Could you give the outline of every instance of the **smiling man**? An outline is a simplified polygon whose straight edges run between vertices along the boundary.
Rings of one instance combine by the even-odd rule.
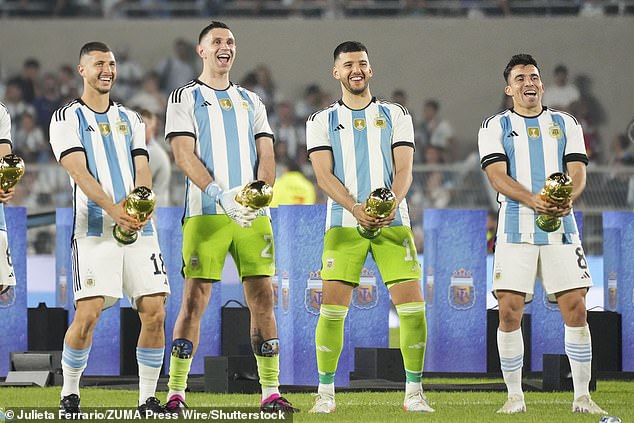
[[[203,70],[199,78],[172,92],[169,98],[166,117],[166,139],[170,141],[177,166],[188,176],[183,231],[183,272],[185,279],[182,305],[174,328],[167,407],[171,411],[179,411],[184,405],[187,378],[200,336],[200,322],[211,295],[212,283],[221,280],[225,257],[229,251],[236,263],[251,316],[251,344],[257,363],[262,393],[261,410],[291,412],[297,411],[279,392],[279,343],[273,307],[272,275],[275,271],[272,225],[268,213],[258,213],[235,202],[235,195],[246,184],[258,178],[272,186],[275,178],[275,166],[272,131],[268,122],[265,106],[256,94],[230,82],[229,73],[236,57],[236,42],[233,34],[226,24],[214,20],[201,31],[196,51],[203,62]]]
[[[549,299],[558,303],[565,325],[565,350],[570,362],[574,389],[573,412],[583,413],[606,414],[589,396],[589,386],[592,354],[590,333],[587,323],[585,296],[592,283],[572,209],[572,202],[580,196],[586,186],[586,166],[588,162],[581,127],[576,119],[569,114],[541,106],[544,88],[536,62],[528,53],[512,56],[503,73],[506,85],[503,92],[513,100],[513,107],[484,120],[479,131],[478,140],[481,164],[493,188],[497,191],[500,204],[494,264],[493,289],[499,304],[499,324],[497,339],[502,372],[508,391],[508,399],[498,413],[511,414],[526,412],[526,407],[521,385],[524,345],[520,326],[525,302],[532,301],[535,276],[540,276]],[[559,206],[544,199],[539,195],[547,177],[556,172],[567,172],[573,183],[572,199],[567,203]],[[537,214],[563,217],[560,229],[546,233],[536,223]]]

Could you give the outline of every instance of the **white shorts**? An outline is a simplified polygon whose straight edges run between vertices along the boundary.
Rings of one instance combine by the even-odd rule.
[[[495,253],[493,271],[493,295],[498,290],[506,290],[526,293],[526,302],[530,302],[533,298],[535,279],[539,277],[550,302],[557,302],[554,294],[577,288],[592,287],[592,280],[583,249],[580,244],[555,244],[547,245],[497,243]]]
[[[104,309],[114,305],[122,296],[122,292],[130,301],[132,307],[136,309],[136,301],[143,296],[159,293],[171,294],[162,257],[156,236],[139,236],[135,243],[128,245],[121,245],[112,237],[92,237],[78,238],[73,241],[72,247],[73,289],[75,301],[84,298],[104,296]]]
[[[7,286],[15,286],[16,282],[14,270],[12,263],[9,249],[8,242],[7,232],[3,230],[0,230],[0,285]]]

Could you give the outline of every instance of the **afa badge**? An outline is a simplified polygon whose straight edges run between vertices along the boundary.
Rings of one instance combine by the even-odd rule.
[[[449,288],[449,303],[451,307],[457,310],[466,310],[471,308],[475,303],[476,291],[475,293],[474,281],[472,276],[472,272],[464,269],[460,269],[452,272]]]
[[[322,302],[322,290],[323,284],[320,270],[315,272],[310,272],[309,277],[307,281],[307,287],[305,290],[305,295],[304,302],[306,311],[311,314],[315,315],[319,315],[320,309]]]
[[[128,123],[125,121],[120,121],[116,123],[116,125],[117,131],[121,134],[125,135],[129,135],[130,133],[130,129]]]
[[[374,273],[375,272],[364,267],[361,272],[359,285],[354,290],[352,301],[353,306],[359,309],[370,309],[375,307],[378,303],[378,296],[377,281]]]
[[[379,114],[375,117],[374,121],[374,125],[377,127],[382,128],[386,128],[387,124],[385,115]]]
[[[227,98],[223,98],[225,99],[220,99],[220,105],[224,110],[228,111],[233,107],[232,104],[231,100]]]
[[[561,127],[558,125],[554,124],[549,127],[549,132],[550,136],[554,138],[559,139],[561,138],[563,133]]]
[[[249,102],[245,100],[242,100],[241,102],[241,106],[243,109],[248,111],[251,110],[251,106]]]
[[[528,127],[527,130],[528,135],[530,139],[538,139],[540,136],[541,135],[539,127]]]
[[[353,125],[356,130],[363,131],[366,127],[366,122],[364,118],[358,118],[353,120]]]
[[[98,125],[101,135],[105,137],[109,136],[111,133],[111,128],[109,124],[110,123],[99,123]]]

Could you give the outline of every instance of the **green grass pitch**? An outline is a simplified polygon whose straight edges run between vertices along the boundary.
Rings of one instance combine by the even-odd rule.
[[[338,410],[334,415],[313,415],[306,413],[313,403],[313,396],[308,393],[292,393],[284,396],[303,411],[294,416],[293,422],[412,422],[453,422],[457,423],[502,422],[520,423],[525,422],[545,423],[554,422],[599,422],[601,416],[573,414],[571,410],[572,392],[546,393],[526,392],[527,413],[513,416],[498,415],[494,412],[501,406],[507,395],[502,392],[430,392],[426,393],[436,411],[432,414],[405,413],[402,409],[403,392],[372,392],[338,393],[336,397]],[[597,391],[592,394],[594,400],[611,415],[620,417],[623,422],[634,422],[634,382],[612,381],[598,381]],[[0,388],[0,408],[21,407],[56,407],[59,402],[60,388],[5,388]],[[108,406],[135,407],[138,393],[134,391],[112,389],[82,388],[82,407],[104,407]],[[227,407],[253,407],[259,405],[259,395],[188,393],[187,400],[189,405],[196,408]],[[501,380],[427,379],[423,383],[472,383],[501,382]],[[165,393],[159,393],[159,398],[164,401]]]

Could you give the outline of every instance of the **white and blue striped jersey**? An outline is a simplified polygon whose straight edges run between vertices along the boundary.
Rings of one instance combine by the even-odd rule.
[[[256,148],[256,139],[262,136],[274,137],[269,124],[264,104],[256,94],[232,83],[226,90],[215,90],[198,80],[194,80],[184,86],[173,91],[169,97],[166,115],[165,131],[167,141],[176,136],[189,136],[195,139],[195,153],[221,188],[230,189],[244,185],[256,179],[258,160]],[[185,203],[185,217],[204,215],[223,214],[223,209],[188,178]]]
[[[411,117],[406,108],[398,104],[379,100],[373,98],[370,104],[362,110],[351,110],[341,100],[311,115],[306,124],[306,137],[308,154],[320,150],[331,150],[333,158],[333,173],[347,189],[351,196],[359,203],[364,202],[373,190],[382,187],[391,189],[394,176],[393,149],[399,146],[406,146],[414,148],[414,131]],[[332,227],[356,227],[357,221],[351,213],[329,198],[327,209],[326,231]],[[399,206],[392,226],[411,226],[405,198]]]
[[[12,145],[11,136],[11,119],[8,110],[4,104],[0,103],[0,143]],[[6,222],[4,210],[4,204],[0,202],[0,230],[5,231],[7,230],[6,226]]]
[[[103,113],[97,113],[84,104],[79,98],[58,109],[52,116],[50,126],[50,141],[55,157],[59,161],[68,154],[81,151],[85,154],[88,170],[115,203],[122,201],[135,187],[135,176],[134,157],[140,155],[148,156],[145,144],[145,126],[141,117],[135,112],[117,103],[111,102],[107,111]],[[74,217],[73,238],[79,238],[90,236],[112,237],[114,221],[103,209],[90,199],[71,177],[70,181],[73,191],[73,205]],[[148,236],[156,233],[152,223],[148,222],[140,235]]]
[[[509,109],[484,120],[479,131],[478,142],[482,168],[499,161],[507,162],[507,174],[533,193],[538,193],[544,185],[546,178],[551,174],[557,172],[566,172],[566,163],[576,161],[588,163],[583,136],[582,128],[577,120],[570,114],[545,107],[541,113],[534,117],[524,117]],[[549,233],[542,231],[536,224],[537,213],[532,209],[511,198],[498,194],[499,208],[497,238],[500,242],[513,243],[528,243],[542,245],[568,243],[579,243],[578,228],[573,214],[564,217],[561,227],[556,231]]]

